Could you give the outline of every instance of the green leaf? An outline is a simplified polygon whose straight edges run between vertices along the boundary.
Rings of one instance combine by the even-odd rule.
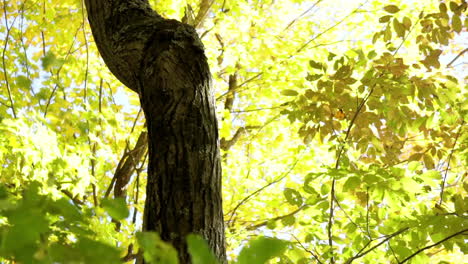
[[[68,199],[62,198],[50,204],[49,206],[51,213],[55,213],[56,215],[60,215],[64,217],[68,220],[70,221],[74,221],[81,220],[82,216],[80,212],[76,207],[72,205]]]
[[[217,264],[218,262],[212,252],[206,241],[199,235],[191,234],[190,233],[187,237],[188,252],[189,252],[191,256],[192,264]]]
[[[396,13],[400,11],[399,7],[395,5],[388,5],[384,7],[384,10],[389,13]]]
[[[83,237],[81,237],[78,242],[76,246],[76,250],[80,255],[82,260],[81,263],[94,263],[111,264],[120,263],[120,251],[114,247],[106,244]]]
[[[26,89],[30,89],[32,84],[32,81],[30,79],[23,75],[19,75],[16,79],[16,84],[21,88]]]
[[[274,238],[264,237],[260,237],[256,239],[251,241],[250,241],[248,245],[243,248],[240,253],[238,259],[237,264],[265,264],[266,262],[274,257],[277,257],[283,254],[286,248],[288,243],[285,241]]]
[[[281,219],[282,224],[285,226],[290,226],[294,225],[295,221],[296,223],[296,217],[295,219],[294,215],[291,215],[287,216]]]
[[[129,211],[126,204],[125,199],[118,197],[120,198],[112,199],[104,199],[101,204],[102,206],[111,217],[118,221],[121,220],[125,219],[129,215]]]
[[[300,193],[296,190],[289,188],[285,188],[283,192],[286,199],[291,205],[301,206],[303,202],[303,199]]]
[[[412,161],[408,163],[408,170],[410,171],[414,171],[418,170],[422,168],[422,164],[420,162],[416,161]]]
[[[353,176],[347,179],[343,186],[343,191],[347,191],[351,190],[352,191],[357,188],[360,184],[361,183],[361,179],[359,177]]]
[[[143,249],[143,256],[146,262],[150,264],[178,264],[179,262],[177,251],[173,247],[172,245],[161,240],[158,234],[154,232],[140,232],[136,234],[136,235],[139,246]]]
[[[47,52],[45,56],[41,58],[42,64],[43,69],[47,71],[53,66],[55,66],[58,62],[58,60],[54,53],[49,51],[50,52]]]
[[[297,96],[298,94],[298,92],[294,90],[290,89],[284,89],[286,90],[282,90],[281,93],[282,95],[289,96]]]

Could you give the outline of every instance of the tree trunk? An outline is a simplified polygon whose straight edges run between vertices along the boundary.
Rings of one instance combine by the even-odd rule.
[[[149,162],[143,230],[158,232],[163,240],[171,242],[179,252],[181,264],[190,263],[190,258],[187,252],[185,238],[188,233],[198,233],[206,239],[221,262],[226,263],[224,229],[221,196],[221,170],[219,154],[218,132],[214,100],[211,88],[211,78],[202,43],[193,28],[177,21],[164,19],[153,11],[146,0],[86,0],[88,17],[96,44],[105,62],[113,74],[129,88],[138,93],[147,120],[149,153]]]

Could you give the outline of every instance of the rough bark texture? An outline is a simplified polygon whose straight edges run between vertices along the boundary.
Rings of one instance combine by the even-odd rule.
[[[193,28],[174,20],[166,20],[153,11],[146,0],[85,0],[91,27],[98,48],[105,62],[114,75],[129,88],[138,93],[147,120],[149,152],[149,166],[143,227],[145,231],[157,231],[164,240],[171,242],[179,251],[181,263],[191,263],[186,249],[185,236],[190,233],[199,233],[207,240],[222,263],[226,263],[223,216],[221,198],[221,171],[219,154],[218,131],[209,69],[202,44]]]

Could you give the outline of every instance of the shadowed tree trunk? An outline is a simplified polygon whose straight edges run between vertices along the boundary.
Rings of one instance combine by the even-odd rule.
[[[201,41],[193,28],[177,21],[164,19],[150,8],[147,0],[85,0],[89,20],[96,44],[107,66],[116,77],[129,88],[139,94],[141,104],[147,120],[149,152],[149,162],[143,230],[158,232],[163,240],[171,242],[179,252],[181,264],[190,263],[185,240],[186,234],[195,233],[202,235],[209,243],[217,257],[225,264],[226,258],[221,193],[221,171],[219,154],[218,131],[209,69]]]

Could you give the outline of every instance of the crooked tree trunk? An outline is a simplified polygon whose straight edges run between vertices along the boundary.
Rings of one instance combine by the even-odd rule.
[[[186,249],[185,236],[190,233],[197,233],[207,239],[215,254],[221,261],[225,263],[225,244],[221,196],[221,171],[219,154],[218,131],[209,69],[202,44],[193,28],[177,21],[164,19],[150,8],[147,0],[85,0],[89,20],[96,44],[107,66],[116,77],[129,88],[138,93],[147,120],[149,153],[149,162],[143,230],[158,232],[163,240],[171,242],[179,252],[181,264],[190,263],[189,256]]]

